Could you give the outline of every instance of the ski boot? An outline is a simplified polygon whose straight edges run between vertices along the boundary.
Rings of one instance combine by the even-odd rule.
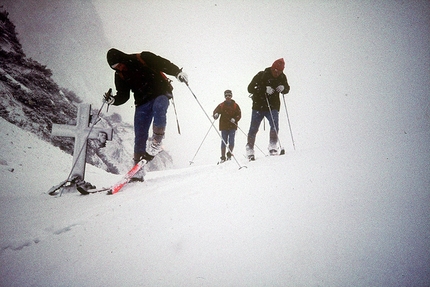
[[[146,173],[143,167],[142,169],[141,169],[130,178],[129,182],[143,182],[144,180],[144,176],[145,178]]]
[[[255,159],[254,153],[254,149],[249,146],[251,145],[247,145],[246,148],[246,153],[249,160],[250,161],[254,161]]]
[[[278,147],[277,143],[278,143],[276,135],[276,133],[272,133],[271,131],[270,136],[271,136],[270,141],[268,148],[270,156],[274,156],[278,155]]]
[[[219,160],[218,164],[223,163],[226,161],[226,157],[225,156],[221,156],[220,158],[220,162]]]
[[[231,157],[234,155],[230,152],[231,151],[227,152],[227,159],[225,160],[231,160]]]
[[[144,177],[146,174],[146,173],[143,167],[131,177],[129,182],[142,182],[144,181]],[[135,152],[133,160],[135,166],[140,160],[144,159],[148,161],[148,162],[153,159],[153,156],[149,155],[146,151],[143,155]]]

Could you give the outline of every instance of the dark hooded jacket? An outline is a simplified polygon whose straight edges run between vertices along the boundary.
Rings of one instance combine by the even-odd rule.
[[[168,60],[163,58],[148,51],[144,51],[139,54],[126,54],[116,49],[110,49],[107,54],[107,59],[109,66],[119,63],[123,64],[128,68],[124,71],[115,71],[115,84],[117,92],[115,96],[115,101],[112,105],[120,105],[128,101],[130,97],[130,90],[134,95],[135,105],[139,106],[163,94],[168,95],[172,95],[172,87],[169,80],[163,73],[170,75],[175,76],[180,72],[179,68]]]
[[[223,102],[217,106],[213,112],[213,115],[217,114],[217,113],[222,116],[220,116],[219,126],[219,130],[237,130],[237,125],[239,121],[241,118],[241,111],[239,105],[233,100],[231,100],[230,103],[226,101]],[[232,118],[235,119],[235,123],[232,123],[231,120]]]
[[[267,95],[267,98],[269,102],[270,109],[279,111],[280,107],[280,100],[279,93],[275,90],[279,85],[283,85],[285,87],[281,94],[285,94],[289,92],[290,87],[288,83],[286,75],[282,73],[276,78],[272,75],[270,66],[263,71],[261,71],[256,75],[254,77],[248,87],[248,92],[252,94],[252,98],[253,102],[252,109],[259,111],[270,111],[266,99],[266,86],[270,86],[276,91],[271,95]]]

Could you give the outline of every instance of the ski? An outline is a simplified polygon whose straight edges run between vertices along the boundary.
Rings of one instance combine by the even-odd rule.
[[[61,182],[57,185],[53,186],[48,190],[48,194],[51,195],[56,195],[56,191],[67,184],[70,181],[67,179]]]
[[[79,178],[77,177],[76,176],[71,179],[67,179],[52,187],[48,190],[48,194],[52,196],[56,195],[58,190],[64,186],[68,183],[74,184],[73,183]]]
[[[224,163],[229,159],[222,160],[222,159],[216,163],[218,164],[216,165],[219,165]]]
[[[121,190],[140,169],[144,167],[144,166],[148,161],[144,159],[142,159],[129,171],[125,174],[121,180],[108,189],[107,194],[111,195],[116,193]]]
[[[97,193],[105,191],[109,191],[111,189],[110,187],[97,189],[86,189],[82,187],[77,187],[77,189],[82,195],[86,195],[90,194]]]
[[[270,156],[276,156],[285,155],[285,151],[286,150],[282,149],[278,152],[278,150],[272,149],[274,150],[270,150],[269,153]]]

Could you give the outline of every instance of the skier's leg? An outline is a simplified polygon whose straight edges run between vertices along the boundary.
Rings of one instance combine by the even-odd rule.
[[[227,154],[227,159],[229,159],[231,158],[235,143],[235,134],[236,130],[229,130],[228,137],[229,150]]]
[[[142,158],[146,158],[146,144],[148,137],[148,133],[152,119],[152,101],[147,103],[139,106],[135,108],[134,126],[135,136],[134,155],[133,160],[136,165]],[[141,168],[130,180],[131,182],[136,181],[143,181],[145,174],[145,170]]]
[[[161,95],[154,99],[152,110],[154,120],[153,123],[153,128],[152,143],[147,149],[147,153],[153,157],[161,151],[161,147],[162,139],[164,138],[165,130],[167,119],[166,115],[169,104],[169,98],[165,95]]]
[[[257,132],[258,132],[260,124],[264,116],[261,112],[256,110],[252,110],[251,122],[250,127],[248,134],[248,140],[246,148],[247,150],[247,155],[249,156],[254,155],[254,146]]]
[[[148,137],[148,132],[151,124],[152,118],[152,101],[142,105],[135,107],[134,124],[135,139],[134,144],[134,159],[136,163],[142,158],[146,151],[146,144]]]
[[[226,130],[221,130],[221,135],[222,139],[221,144],[221,161],[225,161],[226,159],[225,155],[226,153],[226,144],[228,137],[228,131]]]
[[[279,122],[279,114],[278,110],[271,110],[271,114],[270,115],[266,116],[270,124],[269,143],[269,149],[270,151],[277,150],[278,142]]]

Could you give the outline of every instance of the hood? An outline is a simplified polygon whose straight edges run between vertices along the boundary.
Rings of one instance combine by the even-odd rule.
[[[107,53],[107,61],[110,67],[112,67],[112,65],[122,62],[123,63],[128,60],[128,55],[114,48],[111,48]]]

